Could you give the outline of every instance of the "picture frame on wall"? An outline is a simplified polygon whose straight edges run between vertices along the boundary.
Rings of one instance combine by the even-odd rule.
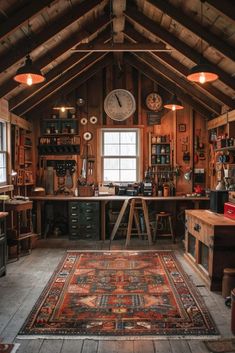
[[[186,124],[179,124],[178,127],[178,131],[181,132],[186,132]]]

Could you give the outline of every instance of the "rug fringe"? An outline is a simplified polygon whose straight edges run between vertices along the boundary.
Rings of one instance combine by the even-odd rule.
[[[175,336],[170,335],[168,336],[134,336],[102,336],[76,335],[72,336],[68,335],[20,335],[22,336],[17,336],[17,339],[59,339],[57,340],[64,339],[75,340],[79,339],[86,340],[84,339],[93,340],[106,340],[113,341],[126,340],[124,341],[133,340],[155,340],[153,341],[160,340],[187,340],[191,339],[196,340],[212,340],[221,339],[221,335],[209,336],[197,336],[189,335],[181,336],[183,335]]]

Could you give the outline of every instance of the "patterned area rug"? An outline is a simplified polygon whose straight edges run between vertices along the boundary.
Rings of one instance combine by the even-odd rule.
[[[47,335],[77,335],[93,337],[98,336],[149,336],[153,335],[164,336],[203,336],[219,334],[209,313],[196,289],[192,284],[171,251],[156,251],[136,252],[132,251],[116,252],[83,252],[69,251],[59,266],[44,290],[21,330],[20,335],[39,335],[43,337]]]
[[[227,353],[232,352],[230,353],[235,353],[235,339],[220,339],[222,340],[204,341],[204,343],[209,351],[215,353]]]
[[[19,344],[12,344],[0,343],[0,353],[15,353],[17,350],[19,346]]]

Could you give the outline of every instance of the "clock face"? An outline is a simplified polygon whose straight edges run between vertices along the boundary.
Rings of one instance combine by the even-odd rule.
[[[116,89],[112,91],[106,96],[104,103],[104,109],[108,117],[109,116],[112,120],[122,121],[128,118],[134,113],[136,109],[136,105],[134,96],[127,90],[123,89]]]
[[[163,104],[161,96],[157,93],[155,92],[153,92],[149,94],[148,95],[146,98],[146,105],[148,109],[154,111],[158,111],[162,108],[162,104]]]

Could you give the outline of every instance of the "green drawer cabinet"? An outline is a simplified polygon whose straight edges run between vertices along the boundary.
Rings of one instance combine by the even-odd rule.
[[[69,224],[69,233],[70,239],[85,239],[100,240],[100,211],[99,202],[91,201],[93,202],[88,202],[78,201],[80,202],[71,201],[68,206]]]

